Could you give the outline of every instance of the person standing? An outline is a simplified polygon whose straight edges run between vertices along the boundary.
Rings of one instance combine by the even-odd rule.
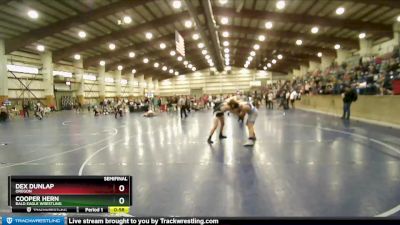
[[[77,111],[78,113],[82,111],[82,105],[80,101],[78,101],[77,104]]]
[[[183,118],[183,114],[184,114],[186,119],[187,116],[185,107],[186,105],[186,101],[184,97],[182,96],[179,98],[178,105],[180,108],[180,114],[181,118]]]
[[[25,102],[23,106],[23,110],[24,118],[29,118],[29,102]]]
[[[289,109],[290,95],[290,91],[287,89],[285,92],[285,107],[286,105],[285,109]]]
[[[114,112],[116,120],[118,116],[119,114],[121,118],[122,116],[123,118],[123,106],[121,101],[119,101],[115,104],[114,108]]]
[[[310,91],[310,86],[308,82],[307,81],[304,88],[305,92],[303,92],[307,95],[309,95]]]
[[[223,139],[227,138],[224,134],[223,136],[223,131],[225,122],[224,117],[224,112],[228,111],[230,109],[227,101],[216,101],[214,104],[213,114],[215,114],[215,116],[213,119],[213,125],[210,131],[207,141],[209,144],[213,144],[212,137],[218,127],[219,123],[221,128],[220,127],[219,139]]]
[[[256,106],[255,106],[250,102],[240,102],[233,99],[232,99],[228,102],[229,110],[232,112],[238,115],[240,118],[244,118],[246,114],[248,115],[246,123],[249,135],[249,142],[245,143],[244,146],[250,146],[254,145],[254,141],[256,141],[256,136],[254,128],[254,125],[258,115],[258,111]]]
[[[2,102],[0,105],[0,122],[4,122],[5,121],[9,118],[9,114],[7,109],[4,103]]]
[[[154,112],[157,111],[158,105],[157,107],[158,101],[156,96],[155,95],[152,99],[152,107],[153,105],[152,109]]]
[[[272,91],[270,91],[267,96],[267,103],[268,103],[267,105],[268,109],[273,109],[273,99],[274,93],[273,95]]]
[[[293,109],[295,108],[294,104],[296,99],[297,99],[297,94],[296,90],[293,89],[290,94],[290,102]]]
[[[343,108],[343,113],[341,118],[347,120],[351,119],[350,118],[350,113],[351,103],[357,101],[358,96],[355,90],[351,88],[348,86],[346,86],[343,93],[342,92]]]
[[[191,111],[191,104],[192,106],[191,102],[191,98],[190,96],[186,96],[185,99],[185,109],[189,114]]]

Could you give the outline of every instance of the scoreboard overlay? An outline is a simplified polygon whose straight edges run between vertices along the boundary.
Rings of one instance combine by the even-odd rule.
[[[12,212],[85,212],[100,213],[109,212],[112,208],[115,212],[122,211],[132,205],[132,176],[119,176],[8,176],[8,205],[12,207]]]

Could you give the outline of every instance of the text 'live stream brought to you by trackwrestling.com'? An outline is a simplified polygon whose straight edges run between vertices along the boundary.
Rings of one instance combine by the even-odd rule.
[[[215,219],[209,218],[205,219],[201,218],[165,218],[161,217],[155,218],[147,218],[125,217],[110,217],[106,218],[106,217],[102,218],[96,217],[97,218],[67,217],[67,225],[79,225],[100,224],[119,225],[123,224],[130,225],[148,225],[171,224],[201,224],[199,225],[208,224],[219,224],[219,219]]]

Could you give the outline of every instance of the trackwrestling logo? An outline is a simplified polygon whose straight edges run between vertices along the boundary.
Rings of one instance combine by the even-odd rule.
[[[46,217],[24,217],[16,216],[18,217],[8,216],[6,217],[2,217],[2,224],[13,225],[64,225],[64,221],[65,221],[64,217],[58,217],[54,216]]]

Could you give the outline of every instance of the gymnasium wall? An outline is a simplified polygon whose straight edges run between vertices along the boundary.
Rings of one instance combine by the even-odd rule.
[[[184,75],[176,76],[170,79],[157,82],[150,79],[142,79],[136,74],[131,86],[128,76],[122,74],[122,79],[126,80],[128,84],[121,84],[121,94],[123,97],[134,96],[142,96],[148,92],[152,92],[156,95],[168,96],[179,95],[187,95],[191,93],[205,93],[210,94],[229,93],[233,93],[239,90],[248,91],[252,88],[258,88],[260,84],[265,85],[271,78],[271,74],[273,79],[281,79],[287,77],[283,74],[238,68],[233,68],[229,71],[225,71],[221,73],[207,69]],[[45,84],[43,79],[41,59],[39,55],[23,52],[16,52],[7,56],[7,65],[19,65],[37,68],[40,72],[37,74],[19,73],[13,72],[25,85],[29,87],[30,91],[25,90],[25,87],[8,71],[8,83],[9,91],[8,95],[10,100],[32,99],[36,97],[40,99],[44,99]],[[56,71],[68,72],[73,77],[65,77],[65,75],[58,75],[54,76],[54,83],[55,93],[57,100],[60,96],[69,96],[76,97],[80,84],[76,78],[75,73],[77,69],[69,62],[53,63],[53,73]],[[99,81],[97,80],[84,80],[84,95],[86,103],[96,101],[99,97],[100,90]],[[110,82],[105,81],[105,97],[109,99],[114,98],[117,94],[115,82]],[[84,74],[98,77],[98,71],[95,69],[84,70]],[[113,70],[105,73],[105,78],[115,78]],[[70,85],[65,84],[70,81]]]
[[[395,39],[390,39],[392,40],[387,41],[377,44],[375,44],[372,48],[372,55],[376,55],[379,56],[387,54],[392,52],[397,44]]]
[[[253,87],[251,82],[256,81],[260,81],[264,85],[272,76],[273,80],[275,76],[280,78],[284,77],[283,74],[261,71],[251,70],[236,68],[232,68],[231,72],[225,71],[221,73],[208,70],[197,71],[189,74],[177,76],[171,79],[161,81],[159,87],[160,95],[164,96],[185,95],[189,95],[191,91],[201,89],[203,93],[211,94],[230,93],[234,93],[238,90],[248,91]]]
[[[400,118],[399,114],[400,110],[400,96],[371,96],[359,95],[357,101],[352,104],[351,109],[351,118],[363,121],[396,127],[400,127]],[[319,96],[302,96],[301,100],[296,102],[297,108],[324,113],[337,116],[341,116],[342,114],[343,105],[341,96]]]
[[[42,63],[39,55],[23,52],[15,52],[12,54],[7,56],[7,65],[17,65],[38,68],[40,73],[34,74],[12,72],[22,81],[23,85],[13,76],[11,72],[8,72],[8,96],[10,100],[30,99],[36,97],[40,99],[45,99],[44,95],[45,85],[43,81],[43,75],[41,71]],[[71,93],[67,95],[77,96],[76,95],[79,85],[76,81],[74,72],[76,71],[74,67],[70,62],[53,63],[53,71],[60,71],[72,73],[72,77],[54,76],[54,88],[62,94]],[[94,81],[88,80],[84,80],[84,97],[87,99],[95,99],[99,98],[99,84],[98,80]],[[126,83],[121,85],[121,95],[125,97],[132,96],[140,96],[139,80],[135,79],[134,78],[133,87],[129,87]],[[115,83],[106,83],[105,94],[105,98],[112,98],[116,96]],[[84,70],[84,74],[89,74],[98,76],[98,72],[95,70]],[[106,72],[105,77],[114,77],[113,72]],[[130,80],[127,76],[122,76],[122,79]],[[70,86],[66,85],[67,80],[71,82]],[[24,85],[28,87],[30,91],[25,90]]]

